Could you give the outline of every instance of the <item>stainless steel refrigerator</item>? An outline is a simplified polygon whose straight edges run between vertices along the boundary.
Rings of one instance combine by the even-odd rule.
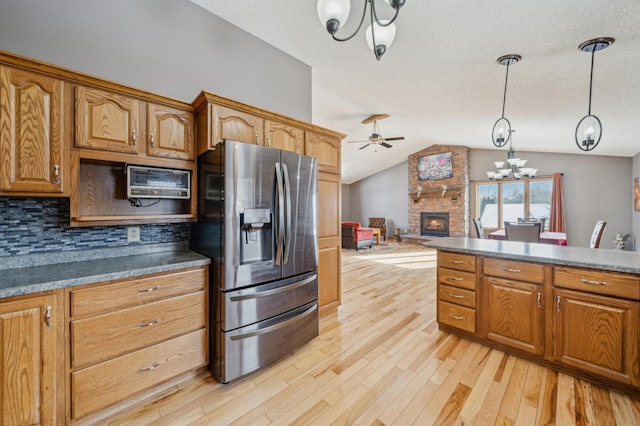
[[[311,340],[319,334],[317,297],[318,291],[317,265],[318,260],[317,217],[317,159],[281,150],[225,140],[214,149],[198,157],[198,222],[191,225],[191,248],[211,258],[210,281],[210,370],[220,382],[225,383],[275,361]]]

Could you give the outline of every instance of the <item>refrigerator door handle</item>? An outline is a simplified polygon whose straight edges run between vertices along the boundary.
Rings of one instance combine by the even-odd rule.
[[[288,261],[291,243],[292,226],[291,207],[291,189],[288,170],[287,165],[283,163],[282,165],[283,169],[284,185],[285,183],[286,211],[285,213],[286,217],[286,226],[284,232],[284,258],[283,263],[287,263]]]
[[[284,237],[284,194],[283,181],[281,167],[281,163],[277,162],[275,165],[277,192],[278,201],[277,206],[277,225],[276,248],[276,253],[275,264],[280,266],[282,257]]]

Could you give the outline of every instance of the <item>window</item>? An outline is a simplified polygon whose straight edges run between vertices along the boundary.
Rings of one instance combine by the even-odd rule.
[[[517,222],[518,218],[525,217],[546,218],[545,228],[548,229],[553,184],[551,177],[512,181],[480,181],[475,183],[475,208],[474,217],[479,217],[484,228],[495,229],[503,228],[504,221]]]

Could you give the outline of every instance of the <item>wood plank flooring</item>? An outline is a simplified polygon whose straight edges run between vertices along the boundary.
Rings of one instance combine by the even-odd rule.
[[[112,425],[398,425],[640,425],[640,401],[505,354],[440,331],[436,323],[435,284],[435,252],[422,246],[390,242],[373,250],[343,251],[343,302],[340,308],[321,317],[321,335],[287,358],[227,385],[219,385],[207,374],[186,381],[153,400],[144,402],[101,423]]]

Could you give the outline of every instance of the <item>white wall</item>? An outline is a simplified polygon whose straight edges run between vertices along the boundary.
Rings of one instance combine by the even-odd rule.
[[[0,49],[191,103],[202,90],[305,121],[311,122],[311,68],[306,65],[186,0],[118,0],[98,1],[76,0],[2,0],[0,7]]]
[[[366,178],[350,185],[350,217],[354,220],[368,225],[368,217],[386,217],[387,236],[393,235],[394,228],[408,228],[408,168],[407,161]]]
[[[632,197],[633,193],[632,176],[640,176],[640,154],[634,158],[602,156],[590,154],[556,154],[521,152],[517,151],[519,156],[528,160],[528,165],[539,169],[538,175],[550,175],[555,172],[564,172],[563,181],[567,227],[567,236],[570,245],[587,247],[596,220],[601,219],[607,222],[600,248],[612,248],[615,233],[640,235],[640,212],[633,212]],[[394,227],[405,227],[408,222],[407,208],[408,200],[408,177],[407,162],[403,163],[350,185],[351,217],[355,220],[363,221],[372,216],[385,216],[392,222]],[[474,180],[486,180],[486,172],[494,168],[493,162],[506,159],[506,150],[470,150],[470,178]],[[473,210],[473,198],[470,206]],[[633,245],[629,244],[627,250]]]

